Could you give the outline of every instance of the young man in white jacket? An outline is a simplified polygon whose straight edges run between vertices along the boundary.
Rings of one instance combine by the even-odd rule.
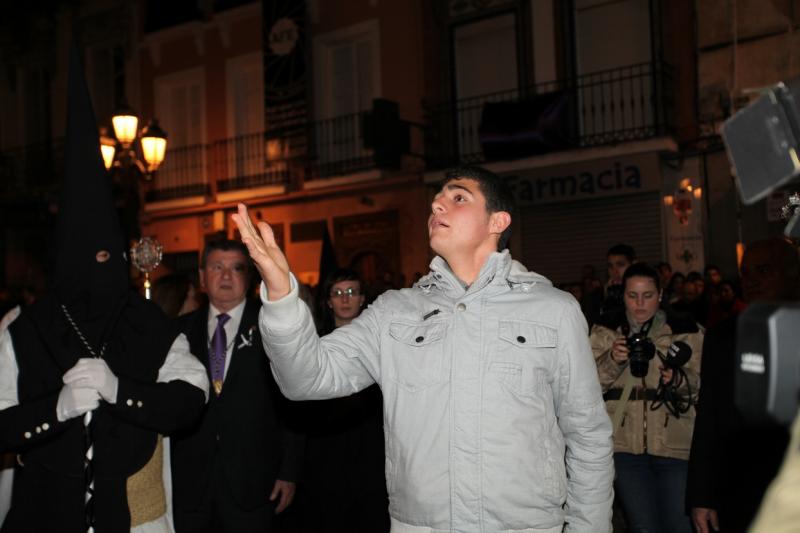
[[[298,286],[268,224],[260,222],[256,230],[242,204],[233,216],[262,278],[260,328],[275,376],[284,394],[291,399],[319,399],[350,395],[377,381],[383,391],[387,481],[393,533],[488,532],[610,532],[613,476],[611,425],[605,410],[584,319],[576,300],[512,259],[506,248],[513,210],[513,198],[503,180],[478,166],[450,170],[432,204],[428,227],[431,247],[436,254],[429,273],[412,288],[386,292],[353,322],[320,339],[315,333],[310,311],[298,297]]]

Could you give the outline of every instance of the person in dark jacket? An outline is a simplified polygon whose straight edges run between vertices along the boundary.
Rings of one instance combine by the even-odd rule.
[[[625,309],[623,298],[622,279],[627,268],[636,262],[636,255],[632,246],[622,243],[611,246],[607,252],[607,264],[608,280],[605,288],[605,295],[600,303],[599,308],[584,310],[590,327],[596,324],[606,325],[610,326],[618,323],[624,317]]]
[[[356,531],[375,533],[388,532],[390,523],[384,471],[384,442],[381,392],[376,384],[348,397],[327,400],[302,402],[308,435],[305,477],[311,507],[309,533],[342,533]],[[322,294],[327,295],[320,321],[319,334],[324,335],[349,323],[361,313],[366,301],[365,287],[357,272],[347,269],[340,269],[331,273],[324,282]]]
[[[283,511],[293,500],[303,452],[303,438],[287,430],[277,412],[284,400],[273,380],[257,326],[260,303],[246,298],[251,270],[247,249],[239,242],[222,240],[209,243],[204,251],[200,272],[201,285],[208,294],[209,304],[180,318],[181,330],[187,335],[192,349],[206,366],[212,385],[210,400],[199,422],[191,428],[171,436],[171,451],[175,528],[177,533],[197,532],[224,533],[268,532],[273,530],[274,515]]]
[[[768,485],[778,471],[789,439],[788,430],[780,426],[749,428],[734,403],[735,357],[736,315],[724,320],[707,332],[703,349],[700,395],[690,455],[687,485],[687,501],[697,533],[706,533],[710,531],[745,532],[754,518]],[[795,301],[800,299],[800,262],[795,248],[783,239],[771,239],[753,243],[745,250],[741,268],[744,298],[747,303],[758,301]]]

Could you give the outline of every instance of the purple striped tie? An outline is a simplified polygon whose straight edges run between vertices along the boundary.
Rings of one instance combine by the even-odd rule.
[[[224,374],[227,346],[227,337],[224,328],[225,323],[230,319],[229,315],[222,313],[217,316],[218,322],[212,338],[212,348],[209,359],[213,387],[216,394],[220,395],[224,378]]]

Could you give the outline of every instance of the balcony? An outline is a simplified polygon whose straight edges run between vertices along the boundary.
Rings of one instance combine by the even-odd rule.
[[[434,169],[460,164],[476,164],[496,160],[508,160],[575,148],[607,145],[628,141],[646,139],[671,133],[672,69],[664,63],[642,63],[512,90],[449,102],[427,108],[426,161],[428,168]]]
[[[372,150],[365,149],[363,138],[363,114],[357,113],[309,123],[283,131],[258,133],[220,140],[209,144],[175,148],[168,148],[165,160],[146,196],[148,202],[166,201],[195,196],[212,196],[238,190],[276,186],[288,189],[299,189],[306,182],[344,175],[375,168]]]
[[[145,198],[148,203],[194,198],[199,202],[220,201],[220,196],[233,191],[277,186],[289,190],[301,189],[305,183],[376,169],[373,150],[364,148],[363,129],[363,112],[300,125],[284,131],[252,134],[217,141],[207,144],[179,147],[168,147],[165,159],[151,183],[145,186]],[[54,189],[60,180],[63,167],[64,139],[59,138],[52,141],[0,150],[0,198],[18,198],[22,196],[40,196],[43,191]]]

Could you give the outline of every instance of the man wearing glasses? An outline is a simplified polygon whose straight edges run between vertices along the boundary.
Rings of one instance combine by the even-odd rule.
[[[605,410],[584,320],[576,300],[512,259],[506,248],[513,209],[513,197],[501,178],[479,167],[463,167],[447,172],[441,189],[432,202],[428,226],[430,246],[436,253],[430,272],[410,289],[386,292],[349,324],[320,339],[314,332],[310,312],[297,298],[297,285],[267,223],[253,225],[243,204],[234,218],[263,280],[259,326],[280,388],[291,399],[319,399],[349,395],[378,382],[383,392],[387,484],[393,533],[491,532],[517,533],[610,532],[613,471],[612,426]]]

